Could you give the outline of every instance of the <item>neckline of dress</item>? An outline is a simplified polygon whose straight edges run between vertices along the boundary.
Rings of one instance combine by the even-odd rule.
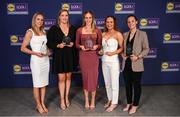
[[[118,40],[113,37],[111,37],[107,39],[105,38],[102,39],[106,41],[107,41],[111,39],[116,40],[116,41]]]

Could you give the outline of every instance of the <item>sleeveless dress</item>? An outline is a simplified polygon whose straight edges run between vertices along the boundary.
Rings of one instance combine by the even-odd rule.
[[[43,87],[48,85],[49,83],[49,57],[47,56],[39,57],[35,55],[31,55],[30,64],[30,66],[32,74],[33,83],[33,87]],[[35,35],[32,29],[28,29],[33,33],[33,35],[30,41],[30,46],[32,50],[32,51],[39,52],[43,52],[41,51],[47,49],[46,42],[47,44],[47,40],[46,35],[38,36]]]

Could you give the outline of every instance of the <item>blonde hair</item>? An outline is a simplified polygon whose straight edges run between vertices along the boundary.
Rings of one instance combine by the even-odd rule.
[[[44,14],[41,12],[37,12],[33,15],[32,20],[32,22],[31,27],[33,31],[36,35],[40,35],[39,34],[36,28],[35,29],[36,25],[35,27],[35,21],[38,15],[41,15],[43,18],[44,20]],[[43,20],[43,24],[40,28],[40,32],[41,30],[44,34],[44,22]]]
[[[85,20],[85,15],[89,13],[90,15],[91,13],[92,18],[91,29],[92,27],[92,32],[94,32],[96,27],[95,22],[95,18],[93,13],[91,12],[93,11],[85,11],[83,15],[83,22],[82,27],[84,27],[86,25]]]
[[[61,24],[60,23],[60,21],[59,16],[60,16],[62,12],[67,12],[68,16],[68,26],[69,24],[69,14],[68,10],[62,9],[60,9],[58,13],[57,20],[57,25]]]

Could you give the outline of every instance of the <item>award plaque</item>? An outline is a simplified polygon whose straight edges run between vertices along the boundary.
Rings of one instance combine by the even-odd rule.
[[[89,50],[93,49],[93,43],[92,39],[88,39],[90,38],[86,39],[84,45],[85,49],[89,49]]]
[[[70,45],[71,39],[69,36],[64,36],[62,40],[62,44],[63,43],[66,45]]]

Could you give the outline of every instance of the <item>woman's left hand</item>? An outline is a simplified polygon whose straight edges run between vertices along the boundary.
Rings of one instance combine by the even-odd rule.
[[[138,56],[134,55],[131,55],[130,57],[132,61],[137,61],[138,60]]]
[[[105,55],[112,56],[113,54],[113,52],[105,52]]]
[[[97,50],[98,46],[99,45],[94,45],[92,49],[93,50]]]
[[[74,43],[72,42],[69,43],[71,44],[66,46],[70,47],[73,47]]]

